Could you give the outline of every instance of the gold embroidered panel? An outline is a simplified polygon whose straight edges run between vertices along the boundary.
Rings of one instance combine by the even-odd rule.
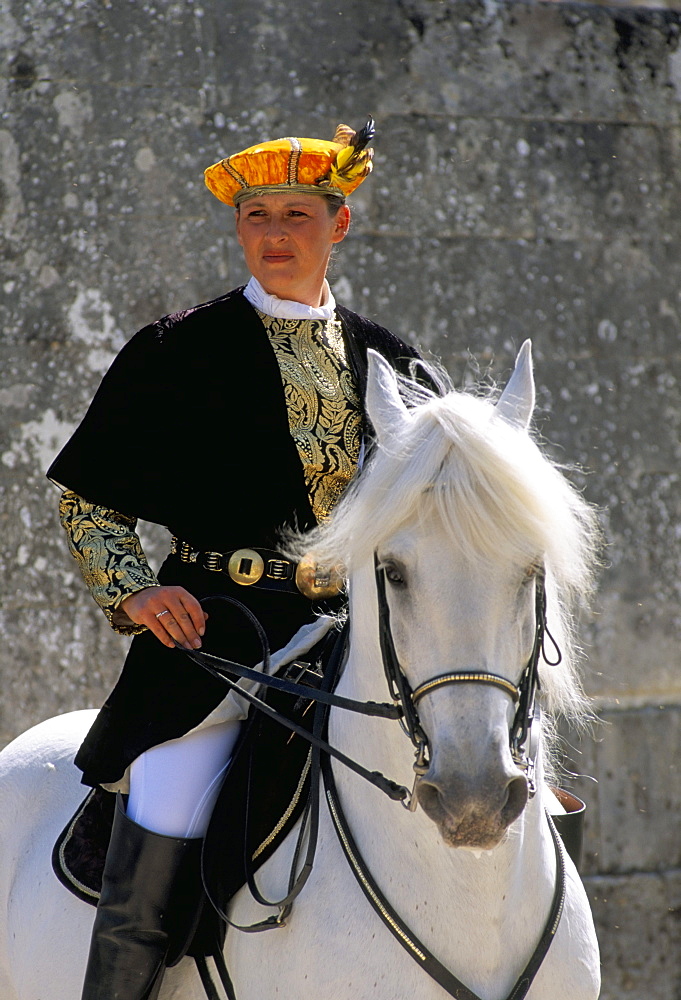
[[[260,313],[279,365],[285,393],[290,431],[297,447],[313,512],[319,522],[326,518],[345,490],[356,469],[360,451],[362,416],[354,380],[347,361],[341,325],[338,320],[290,320],[277,318]]]

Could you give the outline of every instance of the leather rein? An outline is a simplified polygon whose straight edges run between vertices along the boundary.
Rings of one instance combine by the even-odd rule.
[[[320,772],[323,777],[328,806],[339,840],[352,871],[370,904],[403,947],[455,1000],[481,1000],[440,963],[416,937],[385,900],[364,863],[347,824],[336,791],[331,764],[331,756],[413,812],[416,808],[416,784],[428,768],[428,741],[419,721],[417,706],[421,698],[440,687],[464,683],[490,684],[506,692],[517,707],[508,738],[514,762],[526,773],[531,796],[535,793],[535,762],[539,709],[535,699],[539,684],[539,656],[552,666],[560,662],[561,653],[546,624],[546,599],[543,569],[535,576],[535,631],[532,650],[518,685],[497,674],[477,671],[450,672],[433,677],[412,690],[399,662],[392,637],[385,572],[374,555],[374,566],[379,616],[379,639],[384,669],[392,703],[361,702],[336,695],[330,690],[340,673],[347,637],[347,623],[334,647],[329,668],[319,687],[269,675],[270,657],[269,643],[261,623],[246,606],[233,598],[221,595],[203,599],[224,601],[237,607],[249,620],[259,636],[263,651],[263,671],[257,670],[212,654],[178,648],[203,668],[223,681],[255,708],[309,742],[311,793],[304,813],[289,882],[289,892],[282,900],[272,901],[263,898],[249,869],[247,880],[252,896],[263,905],[277,907],[280,913],[250,926],[235,925],[218,906],[219,915],[230,925],[251,933],[283,925],[311,872],[317,844]],[[415,748],[414,785],[411,790],[376,771],[370,771],[328,743],[324,737],[331,707],[399,721]],[[565,895],[565,858],[560,838],[548,813],[547,818],[556,853],[556,881],[551,911],[538,946],[507,1000],[524,999],[556,933],[562,913]],[[312,733],[279,713],[258,696],[239,686],[235,679],[245,679],[316,703]],[[300,874],[296,876],[304,834],[309,825],[308,847]],[[550,662],[545,656],[545,636],[550,637],[558,658]],[[226,970],[217,965],[229,996],[235,996]]]

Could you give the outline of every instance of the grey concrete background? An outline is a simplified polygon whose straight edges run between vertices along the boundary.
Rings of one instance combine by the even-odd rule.
[[[135,0],[0,0],[0,200],[1,320],[0,745],[48,715],[99,703],[117,673],[124,648],[84,592],[57,526],[55,489],[44,481],[44,468],[77,422],[113,355],[135,329],[165,313],[219,295],[244,277],[229,214],[202,186],[202,167],[267,136],[332,134],[338,120],[360,125],[368,111],[377,118],[376,175],[356,194],[354,230],[333,267],[338,298],[441,357],[460,384],[477,369],[504,378],[520,341],[533,336],[539,382],[540,427],[561,458],[582,465],[575,479],[602,506],[609,545],[597,610],[585,626],[588,686],[604,720],[595,741],[570,739],[576,770],[598,780],[576,779],[574,789],[589,801],[586,880],[598,923],[604,962],[603,1000],[679,1000],[681,996],[680,557],[681,239],[681,17],[672,4],[588,4],[434,0],[310,0],[285,6],[274,0]],[[144,530],[151,552],[159,559],[165,542],[161,529]],[[154,420],[143,399],[129,399],[144,420]],[[124,457],[125,442],[109,441],[113,461]],[[192,475],[190,459],[177,470]]]

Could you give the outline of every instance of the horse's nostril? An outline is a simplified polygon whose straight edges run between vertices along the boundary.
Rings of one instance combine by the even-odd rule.
[[[440,793],[436,785],[430,783],[422,780],[417,784],[417,796],[419,804],[425,813],[432,819],[436,819],[442,811],[442,803]]]
[[[501,812],[503,820],[506,825],[510,825],[522,812],[527,802],[528,796],[528,784],[527,779],[522,775],[511,780],[507,788],[506,801]]]

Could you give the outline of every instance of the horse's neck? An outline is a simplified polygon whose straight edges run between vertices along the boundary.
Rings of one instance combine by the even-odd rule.
[[[418,934],[421,913],[428,945],[443,955],[465,945],[467,954],[474,955],[476,935],[490,963],[496,938],[501,953],[510,934],[526,938],[530,952],[536,941],[538,915],[549,910],[553,889],[554,851],[543,813],[544,788],[539,767],[538,792],[498,848],[486,853],[451,848],[444,844],[434,823],[418,808],[413,814],[341,766],[333,767],[349,825],[371,871],[380,886],[390,890],[390,900],[399,912],[417,919],[413,929]],[[411,788],[414,778],[412,745],[398,724],[336,710],[331,713],[330,741],[372,770],[377,770]],[[378,641],[378,621],[372,574],[363,572],[353,579],[351,594],[351,639],[349,655],[338,693],[362,700],[389,700]],[[433,925],[432,917],[436,912],[446,916],[447,925]]]

